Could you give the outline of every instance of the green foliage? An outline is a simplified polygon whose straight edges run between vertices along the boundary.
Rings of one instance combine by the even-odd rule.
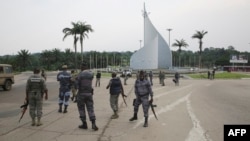
[[[250,74],[239,73],[225,72],[218,72],[220,73],[215,73],[215,79],[237,79],[246,78],[250,78]],[[207,79],[207,73],[200,73],[198,74],[189,74],[188,76],[193,78],[196,79]]]

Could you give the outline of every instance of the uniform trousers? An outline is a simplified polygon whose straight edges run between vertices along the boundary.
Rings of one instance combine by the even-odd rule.
[[[40,93],[30,92],[29,95],[29,111],[31,118],[35,118],[36,117],[41,118],[42,116],[42,109],[43,101],[42,94]]]
[[[149,100],[147,99],[149,99],[149,95],[144,95],[146,96],[137,96],[137,97],[134,104],[134,113],[138,113],[139,108],[140,104],[142,104],[144,115],[144,117],[148,117],[149,104]]]
[[[88,113],[89,119],[90,121],[95,120],[96,120],[95,114],[94,111],[94,107],[93,94],[91,93],[78,93],[77,96],[77,104],[80,117],[80,118],[82,121],[86,121],[86,113],[85,106],[86,108]]]

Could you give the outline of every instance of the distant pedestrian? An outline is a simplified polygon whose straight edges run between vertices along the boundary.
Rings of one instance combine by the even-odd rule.
[[[98,128],[96,125],[96,117],[94,111],[94,102],[93,100],[94,90],[92,86],[93,74],[88,68],[86,62],[83,62],[81,65],[81,70],[82,70],[77,77],[76,82],[76,89],[78,89],[77,100],[77,105],[81,121],[82,121],[82,125],[77,126],[82,129],[86,129],[88,128],[86,120],[87,116],[86,114],[85,107],[86,107],[88,114],[89,119],[92,123],[92,129],[97,132]]]
[[[47,75],[44,69],[42,69],[41,75],[44,79],[46,82],[47,76]]]
[[[101,77],[101,73],[98,69],[96,76],[96,82],[95,86],[97,87],[98,85],[100,88],[100,81]]]
[[[149,81],[144,78],[145,76],[143,71],[140,71],[140,79],[135,81],[135,86],[134,86],[136,98],[134,102],[134,116],[128,120],[133,121],[138,119],[137,114],[139,109],[139,105],[142,104],[145,119],[143,127],[148,127],[148,112],[150,103],[154,102],[153,101],[153,92]],[[149,101],[149,96],[151,96],[151,98]]]
[[[32,126],[38,126],[42,125],[41,119],[42,115],[43,100],[44,92],[45,94],[45,100],[49,99],[48,98],[48,91],[45,82],[45,80],[39,75],[40,71],[37,67],[33,71],[34,74],[29,77],[26,84],[26,99],[25,97],[26,103],[30,104],[29,105],[29,110],[30,116],[32,120]],[[37,124],[36,121],[36,117],[37,119]]]
[[[208,79],[210,79],[211,75],[210,71],[208,71],[207,75],[208,73]]]
[[[119,77],[116,77],[116,73],[114,71],[112,74],[112,78],[109,82],[109,83],[106,88],[107,89],[111,88],[110,89],[110,105],[114,113],[111,117],[111,119],[115,119],[119,117],[118,112],[118,102],[120,93],[121,93],[123,97],[124,95],[125,97],[123,88],[122,83]]]
[[[76,97],[77,93],[75,83],[77,75],[74,70],[71,70],[71,87],[72,95],[71,100],[74,101],[75,104],[77,101],[77,95]]]
[[[159,84],[161,84],[162,83],[161,78],[161,72],[162,74],[161,70],[158,75],[159,80]]]
[[[61,82],[60,83],[59,94],[59,108],[58,112],[60,113],[64,112],[62,113],[67,113],[67,109],[69,105],[69,101],[71,92],[71,74],[67,72],[67,65],[63,65],[62,67],[62,71],[58,73],[57,77],[57,81]],[[62,112],[62,107],[64,104],[64,109]]]
[[[176,70],[175,75],[175,86],[179,86],[179,80],[180,76],[178,72]]]
[[[129,76],[128,75],[127,71],[125,69],[124,76],[124,85],[127,85],[127,81]]]
[[[162,71],[160,74],[160,79],[161,83],[159,83],[163,85],[161,86],[165,86],[165,81],[164,83],[165,79],[165,73]]]
[[[215,69],[213,69],[212,74],[212,79],[214,79],[215,75]]]

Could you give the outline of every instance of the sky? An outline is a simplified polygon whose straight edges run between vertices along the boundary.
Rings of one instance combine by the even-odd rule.
[[[199,51],[198,39],[191,38],[196,32],[204,30],[208,32],[203,39],[203,48],[213,47],[218,48],[225,48],[232,46],[239,51],[246,51],[250,52],[250,0],[0,0],[0,56],[5,55],[16,55],[21,50],[27,50],[31,53],[41,52],[45,50],[51,50],[56,48],[61,50],[70,49],[74,52],[73,45],[73,37],[69,36],[63,41],[63,34],[62,30],[67,27],[72,28],[71,22],[81,21],[92,26],[94,32],[90,32],[83,42],[83,51],[137,51],[140,47],[140,40],[143,40],[143,19],[142,12],[144,2],[150,19],[152,23],[168,44],[169,41],[169,33],[166,29],[171,28],[170,37],[170,44],[174,43],[176,39],[179,40],[184,39],[189,46],[183,50]],[[78,43],[78,52],[80,52],[80,43]],[[169,47],[173,50],[177,50],[177,48]]]

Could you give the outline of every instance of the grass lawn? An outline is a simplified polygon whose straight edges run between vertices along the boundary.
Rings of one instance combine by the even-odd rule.
[[[237,79],[246,78],[250,78],[250,75],[248,74],[233,72],[218,72],[220,73],[215,73],[215,79]],[[200,73],[198,74],[191,74],[187,75],[190,76],[190,77],[195,79],[199,79],[204,78],[202,79],[207,79],[207,73]]]

